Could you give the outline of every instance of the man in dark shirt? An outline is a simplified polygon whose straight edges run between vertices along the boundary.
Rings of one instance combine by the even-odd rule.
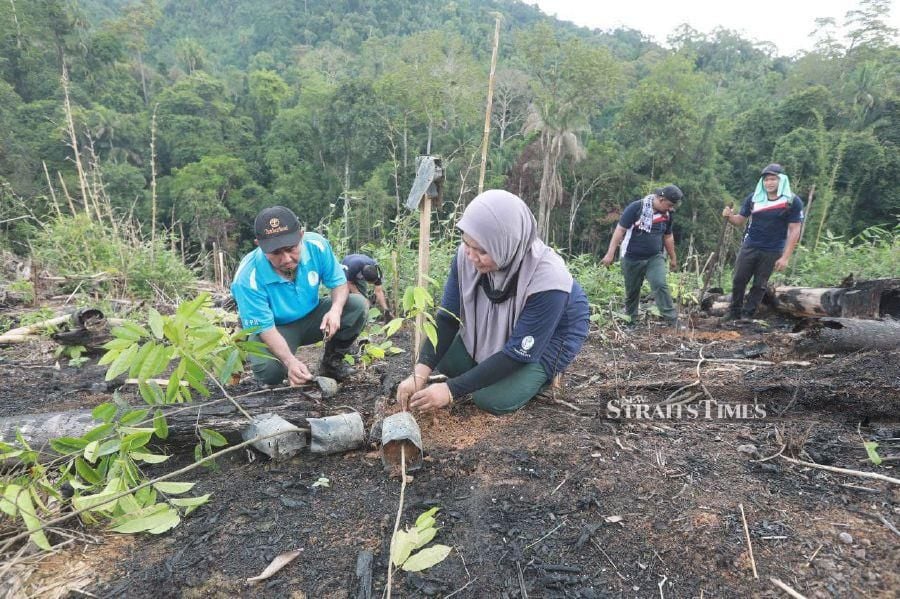
[[[728,206],[723,211],[723,217],[731,224],[739,226],[750,220],[734,269],[731,305],[726,320],[752,319],[764,295],[769,278],[774,270],[781,271],[785,269],[799,240],[803,218],[803,201],[791,192],[789,180],[780,164],[773,163],[763,169],[755,191],[747,196],[737,214]],[[744,291],[752,277],[753,284],[744,302]]]
[[[389,308],[383,288],[381,268],[374,259],[364,254],[357,254],[346,255],[341,262],[349,287],[350,293],[356,293],[368,298],[368,284],[372,284],[375,300],[382,313],[384,320],[388,321],[393,319],[393,314]]]
[[[669,266],[673,271],[677,266],[674,239],[672,231],[672,219],[674,208],[683,197],[682,191],[676,185],[668,185],[647,196],[628,205],[624,211],[614,232],[607,252],[600,262],[607,267],[614,261],[616,248],[621,245],[620,255],[626,295],[626,311],[632,324],[637,322],[641,287],[646,277],[662,316],[672,325],[677,325],[678,315],[666,279],[666,269],[663,248],[669,256]]]

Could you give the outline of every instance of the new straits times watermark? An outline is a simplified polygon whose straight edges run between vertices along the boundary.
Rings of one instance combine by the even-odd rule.
[[[650,403],[643,395],[635,395],[607,401],[607,419],[640,420],[757,420],[766,418],[767,412],[764,404],[756,403],[721,403],[711,399],[693,399],[689,402],[661,403]]]

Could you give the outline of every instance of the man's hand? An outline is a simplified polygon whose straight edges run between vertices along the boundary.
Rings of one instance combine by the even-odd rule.
[[[325,314],[321,322],[320,329],[326,339],[331,338],[340,328],[341,313],[332,309]]]
[[[675,271],[677,270],[677,259],[674,257],[670,257],[669,264],[670,271],[674,272]]]
[[[605,254],[601,260],[601,264],[604,266],[610,266],[614,260],[614,254],[608,253],[606,254]]]
[[[451,393],[447,383],[436,383],[429,386],[413,394],[409,402],[409,409],[419,411],[429,411],[439,409],[450,405],[451,401]]]
[[[381,318],[382,316],[382,322],[386,324],[392,321],[395,317],[393,313],[389,310],[385,309],[382,313]]]
[[[409,400],[414,394],[423,388],[427,379],[416,375],[410,375],[398,385],[396,397],[402,411],[407,411],[409,408]]]
[[[724,208],[722,212],[722,216],[727,219],[728,219],[735,214],[734,213],[733,208],[729,205]]]
[[[789,262],[789,257],[782,256],[775,262],[774,266],[774,270],[780,272],[786,269]]]
[[[292,358],[289,362],[285,364],[287,371],[288,381],[291,386],[299,386],[309,381],[313,378],[308,368],[303,362],[296,358]]]

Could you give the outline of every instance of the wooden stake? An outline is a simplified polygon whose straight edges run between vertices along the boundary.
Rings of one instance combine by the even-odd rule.
[[[418,249],[418,261],[417,286],[427,289],[427,276],[429,271],[430,249],[431,200],[426,191],[420,203],[420,215]],[[424,320],[424,313],[419,313],[416,317],[415,325],[414,348],[413,355],[414,365],[418,360],[422,340],[422,328]]]
[[[491,116],[494,84],[496,67],[498,56],[501,13],[494,13],[495,19],[495,26],[492,56],[486,105],[480,168],[478,188],[479,195],[483,191],[486,165],[486,161],[489,145]]]
[[[73,200],[68,192],[67,187],[63,178],[60,172],[58,170],[57,174],[63,191],[69,205],[72,216],[76,216],[76,211]]]
[[[739,507],[741,514],[747,544],[754,578],[758,580],[758,575],[755,562],[748,526],[744,511],[743,505],[739,503]]]

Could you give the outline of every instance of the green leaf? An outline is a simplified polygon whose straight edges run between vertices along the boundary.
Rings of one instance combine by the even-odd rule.
[[[92,463],[96,461],[97,456],[97,452],[99,448],[99,441],[92,441],[86,445],[83,452],[84,458],[87,462]]]
[[[74,453],[79,453],[87,446],[89,442],[83,438],[65,437],[60,437],[55,439],[50,439],[50,446],[56,452],[64,455]]]
[[[227,439],[219,433],[210,429],[200,429],[200,437],[212,447],[222,447],[227,445],[228,443]]]
[[[450,546],[442,545],[435,545],[420,551],[406,560],[401,567],[404,571],[417,572],[431,567],[446,559],[452,549]]]
[[[129,368],[129,377],[136,378],[141,368],[143,368],[146,363],[146,358],[156,345],[154,342],[150,341],[140,346],[137,352],[131,360],[131,364]]]
[[[437,332],[435,326],[430,322],[423,322],[422,327],[426,335],[431,343],[433,347],[437,347]]]
[[[147,404],[152,405],[159,405],[165,403],[165,395],[162,389],[155,380],[151,380],[147,381],[139,380],[138,385],[139,393]]]
[[[120,351],[125,349],[130,346],[133,345],[134,341],[128,339],[116,338],[103,345],[103,348],[109,350],[116,350]]]
[[[129,455],[132,459],[147,462],[145,463],[156,464],[164,462],[172,456],[166,455],[162,455],[139,452],[130,452]]]
[[[149,311],[148,323],[152,333],[155,338],[161,340],[164,338],[163,326],[164,324],[163,318],[158,311],[151,307]]]
[[[420,529],[428,528],[434,524],[434,515],[441,509],[438,507],[433,507],[420,515],[417,519],[415,523],[416,528]],[[430,521],[430,524],[427,523]]]
[[[81,457],[77,457],[75,460],[75,470],[80,477],[87,482],[93,485],[99,485],[103,480],[99,473],[93,468]]]
[[[414,287],[407,287],[405,290],[403,299],[402,303],[404,312],[409,313],[415,306],[415,302]]]
[[[405,562],[414,548],[418,539],[417,535],[413,532],[398,530],[395,534],[391,544],[390,557],[395,566],[399,566]]]
[[[8,484],[4,490],[2,498],[0,498],[0,511],[2,511],[11,517],[15,517],[18,513],[17,500],[17,495],[25,490],[20,485],[12,484]]]
[[[153,432],[152,429],[147,432],[140,432],[129,434],[122,438],[121,443],[121,448],[127,451],[135,450],[145,446],[149,442],[152,437]]]
[[[172,482],[164,481],[152,484],[154,488],[163,493],[176,495],[190,491],[196,483],[190,482]]]
[[[140,380],[146,380],[153,377],[162,372],[164,365],[160,367],[162,361],[160,355],[165,353],[165,347],[154,342],[147,342],[149,347],[140,367],[136,373],[136,377]]]
[[[138,353],[139,349],[137,345],[132,345],[119,354],[112,363],[107,371],[105,378],[106,381],[112,380],[127,371],[132,365],[132,360]]]
[[[121,441],[118,439],[111,439],[101,444],[97,454],[98,457],[102,457],[108,455],[110,455],[119,451],[121,447]]]
[[[232,374],[242,368],[242,364],[240,364],[240,351],[236,348],[231,348],[219,373],[219,380],[223,385],[229,383]]]
[[[157,409],[154,415],[153,422],[154,431],[159,439],[167,439],[169,431],[166,418],[161,409]]]
[[[863,443],[868,456],[868,458],[874,465],[879,466],[884,461],[877,452],[877,449],[879,446],[877,442],[868,441]]]
[[[87,441],[96,441],[101,440],[109,436],[115,430],[115,423],[109,422],[97,426],[88,431],[82,438]]]
[[[155,504],[162,505],[165,509],[158,510],[147,515],[129,520],[122,524],[111,528],[112,531],[127,534],[131,534],[141,532],[149,532],[153,534],[159,534],[177,526],[180,522],[180,516],[176,510],[164,504]],[[157,506],[153,506],[145,509],[151,510]]]
[[[92,409],[92,418],[96,420],[101,420],[104,422],[110,422],[115,415],[118,408],[112,402],[105,402]]]
[[[209,501],[210,494],[206,494],[198,497],[178,498],[173,498],[168,501],[173,505],[185,508],[185,515],[189,515],[191,513],[198,507],[205,504]]]
[[[31,533],[29,537],[39,548],[49,551],[51,547],[44,533],[40,528],[42,524],[40,520],[37,516],[29,493],[20,491],[17,495],[17,500],[16,504],[20,515],[26,526],[27,530]]]
[[[437,533],[438,529],[434,526],[422,529],[416,528],[418,536],[418,540],[414,548],[414,549],[418,549],[426,545],[433,540]]]
[[[103,366],[111,363],[115,361],[120,355],[121,351],[117,349],[106,351],[106,353],[98,360],[98,366]]]
[[[148,416],[148,410],[144,409],[137,409],[128,412],[120,418],[119,423],[122,426],[127,426],[141,422]]]
[[[122,339],[127,339],[132,341],[136,341],[142,338],[149,337],[150,335],[146,329],[138,324],[130,321],[125,321],[118,327],[112,328],[111,333],[116,337]]]
[[[420,311],[424,311],[433,304],[433,299],[426,289],[422,287],[415,287],[413,291],[415,307]]]

